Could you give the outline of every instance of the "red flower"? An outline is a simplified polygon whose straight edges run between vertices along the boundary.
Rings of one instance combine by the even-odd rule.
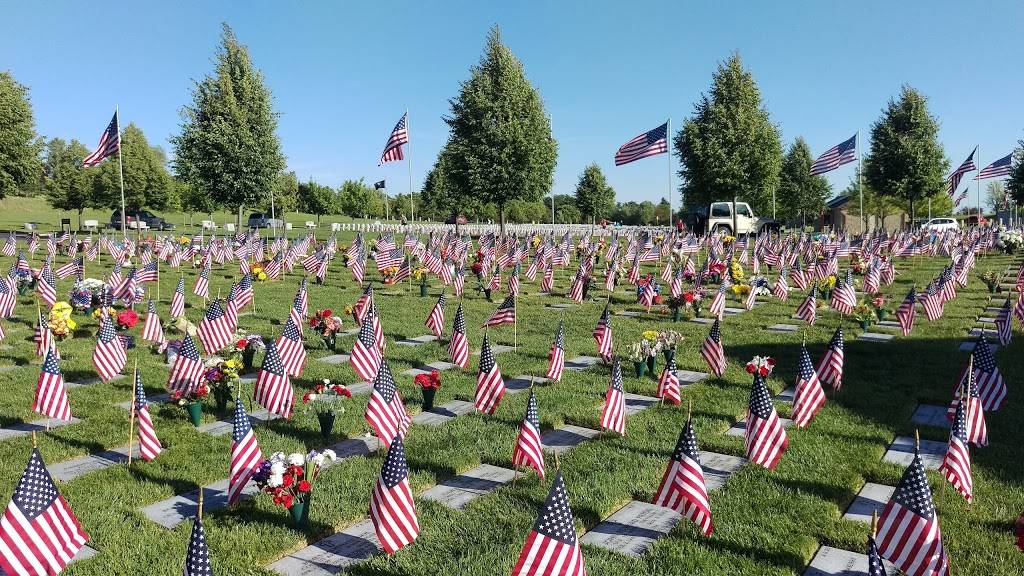
[[[319,322],[318,318],[314,317],[311,317],[309,321],[310,326],[315,328],[318,324]]]
[[[239,340],[236,343],[236,349],[240,350],[244,350],[248,345],[248,340],[244,338]]]
[[[656,295],[653,300],[653,303],[656,304],[661,304],[663,300],[661,296],[662,295]]]
[[[294,482],[294,477],[287,474],[282,477],[282,487],[288,488],[291,487]]]
[[[327,319],[325,318],[329,318],[333,316],[332,310],[330,309],[324,309],[321,313],[321,317]]]
[[[126,310],[117,314],[116,319],[116,323],[120,326],[127,328],[132,328],[138,323],[138,314],[131,310]]]
[[[348,388],[344,386],[340,385],[335,385],[333,388],[336,394],[344,396],[348,398],[352,398],[352,394]]]
[[[303,493],[308,493],[311,489],[311,483],[305,480],[303,480],[298,483],[297,488],[298,492]]]
[[[756,368],[752,363],[748,363],[746,366],[746,371],[750,374],[754,374]]]
[[[282,502],[283,506],[287,509],[291,508],[294,502],[293,496],[287,494],[282,497]]]
[[[308,403],[310,402],[310,398],[313,393],[312,392],[308,392],[303,395],[303,403]]]

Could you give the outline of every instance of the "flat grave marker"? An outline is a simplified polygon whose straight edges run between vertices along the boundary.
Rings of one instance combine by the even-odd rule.
[[[712,325],[716,319],[712,318],[701,317],[699,318],[694,318],[690,319],[690,322],[705,325]]]
[[[844,519],[870,524],[872,517],[872,513],[876,511],[881,512],[896,489],[893,487],[869,482],[864,485],[843,515]]]
[[[919,404],[913,413],[911,419],[912,423],[916,425],[922,425],[948,429],[950,428],[950,422],[946,415],[947,406],[943,406],[926,404]]]
[[[67,382],[66,384],[67,388],[72,388],[84,386],[90,386],[105,383],[97,376],[95,377],[91,377],[84,380],[73,382]],[[116,382],[127,377],[123,374],[117,374],[110,380],[107,382]]]
[[[79,419],[72,417],[71,421],[67,421],[56,419],[44,419],[26,422],[12,424],[5,428],[0,428],[0,441],[18,437],[28,435],[34,432],[43,432],[47,430],[61,427],[81,422]]]
[[[446,361],[435,361],[418,368],[414,368],[403,371],[401,374],[405,376],[414,376],[421,374],[428,374],[435,370],[439,371],[439,372],[448,370],[456,367],[456,365]]]
[[[895,337],[891,334],[887,334],[868,332],[863,332],[858,336],[858,340],[880,343],[887,343]]]
[[[564,370],[577,371],[585,370],[601,362],[601,358],[590,356],[579,356],[566,361],[565,362]]]
[[[428,411],[421,412],[412,418],[413,423],[436,427],[456,417],[473,413],[476,409],[474,403],[458,400],[453,400],[444,405],[436,407]]]
[[[658,398],[632,393],[624,393],[625,407],[625,413],[627,417],[638,413],[656,404],[660,401]]]
[[[382,549],[371,520],[367,519],[359,522],[314,544],[301,549],[271,564],[266,568],[284,576],[328,576],[340,573],[347,568],[360,563],[379,553]]]
[[[645,553],[657,540],[670,532],[682,517],[675,511],[661,506],[633,500],[618,510],[580,538],[580,543],[592,545],[632,557],[638,557]]]
[[[727,430],[726,434],[730,436],[743,437],[746,429],[746,422],[744,417]],[[788,418],[779,417],[780,422],[784,428],[788,428],[793,425],[793,421]]]
[[[887,450],[882,460],[905,467],[912,462],[914,453],[914,438],[907,436],[897,436]],[[927,440],[920,440],[920,456],[925,469],[937,469],[943,460],[947,446],[946,442]]]
[[[438,340],[438,338],[431,334],[427,334],[406,339],[398,340],[395,343],[399,345],[410,346],[418,346]]]
[[[472,500],[489,493],[509,483],[520,474],[512,470],[487,464],[482,464],[475,468],[444,481],[421,494],[420,498],[436,501],[452,509],[463,509]]]
[[[700,382],[707,378],[709,374],[704,372],[684,370],[678,370],[674,373],[679,380],[681,387],[691,386],[692,385]]]
[[[816,553],[808,567],[804,572],[803,576],[855,576],[867,574],[868,555],[822,545]],[[894,573],[895,569],[890,562],[882,561],[887,573]]]
[[[349,354],[340,353],[338,354],[333,354],[328,356],[317,358],[318,361],[329,364],[336,365],[341,365],[349,362],[350,358]]]
[[[551,380],[545,377],[538,377],[527,375],[519,375],[511,379],[505,380],[505,385],[507,393],[514,394],[529,389],[532,381],[537,385],[542,385],[551,382]]]
[[[598,437],[601,433],[600,431],[573,425],[567,425],[550,431],[542,435],[542,446],[545,451],[557,454],[562,454],[570,450],[576,446],[588,440]]]
[[[97,471],[127,461],[129,447],[125,446],[83,456],[62,462],[55,463],[48,466],[51,476],[56,480],[67,482],[73,480],[91,472]],[[139,457],[139,448],[137,443],[133,443],[132,450],[133,458]]]
[[[746,459],[741,457],[705,451],[699,452],[707,490],[714,490],[722,487],[728,479],[747,463]]]
[[[799,326],[791,324],[775,324],[767,327],[768,331],[787,333],[798,332]]]

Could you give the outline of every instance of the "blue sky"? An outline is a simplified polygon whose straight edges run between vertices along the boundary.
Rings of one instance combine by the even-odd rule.
[[[93,147],[117,103],[124,123],[135,121],[154,144],[164,145],[178,131],[180,107],[189,101],[192,81],[209,72],[222,21],[230,24],[268,79],[280,117],[279,133],[290,168],[300,176],[337,186],[345,178],[387,179],[391,192],[406,192],[409,187],[406,164],[377,167],[380,151],[395,121],[409,108],[414,185],[417,189],[448,134],[442,119],[468,70],[480,57],[488,27],[496,23],[545,100],[560,147],[554,192],[571,194],[581,169],[594,160],[603,167],[620,200],[656,200],[668,192],[667,160],[664,155],[615,168],[612,155],[624,141],[671,118],[674,132],[707,87],[717,63],[737,50],[756,77],[773,121],[780,126],[785,144],[803,135],[817,154],[859,130],[864,135],[890,97],[906,82],[925,93],[942,126],[940,137],[952,165],[958,165],[977,143],[983,165],[1009,152],[1024,133],[1024,75],[1012,72],[1024,58],[1018,26],[1024,19],[1024,4],[1018,1],[964,2],[614,2],[601,0],[568,2],[164,2],[5,2],[0,30],[0,66],[30,87],[39,132],[47,136],[74,137]],[[831,175],[837,189],[845,186],[854,170],[849,165]]]

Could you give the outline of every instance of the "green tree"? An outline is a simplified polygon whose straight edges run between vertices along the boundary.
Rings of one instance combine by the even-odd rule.
[[[283,219],[283,215],[288,212],[292,212],[296,211],[298,200],[298,189],[299,185],[296,173],[293,170],[288,172],[283,172],[279,174],[274,189],[273,205],[275,218]],[[270,213],[271,204],[268,197],[266,208],[266,212]]]
[[[369,218],[384,217],[385,213],[383,202],[383,195],[372,187],[367,185],[362,178],[358,180],[345,180],[338,190],[338,203],[339,212],[354,218]],[[408,195],[404,195],[401,200],[405,210],[409,209]],[[392,205],[398,206],[399,202],[397,199]]]
[[[696,106],[692,117],[686,120],[674,139],[675,153],[682,165],[679,174],[682,180],[680,190],[686,206],[691,210],[718,200],[742,199],[750,203],[756,213],[767,213],[772,195],[778,185],[782,159],[782,148],[778,128],[771,122],[752,74],[743,68],[739,54],[734,54],[719,66],[713,77],[710,92],[704,95]]]
[[[581,215],[592,223],[606,216],[610,215],[615,205],[615,193],[613,188],[608,184],[602,171],[595,162],[585,168],[579,179],[575,192],[575,201]]]
[[[880,117],[873,125],[871,131],[871,149],[865,160],[864,175],[867,184],[877,191],[907,203],[912,221],[915,216],[915,205],[921,201],[945,192],[946,176],[949,164],[938,140],[939,123],[929,112],[926,97],[907,85],[902,88],[899,99],[891,99]]]
[[[190,216],[190,224],[192,215],[196,213],[203,214],[212,215],[216,208],[216,204],[211,197],[196,186],[184,181],[175,179],[175,185],[179,198],[179,204],[181,209]]]
[[[444,119],[450,128],[450,177],[452,192],[459,199],[473,197],[496,204],[499,222],[503,225],[506,204],[513,199],[537,201],[551,189],[557,154],[557,145],[551,134],[550,123],[539,94],[527,80],[522,64],[501,41],[498,27],[489,31],[485,53],[479,64],[471,69],[470,78],[462,84],[457,98],[450,101],[451,115]]]
[[[91,153],[86,146],[77,140],[73,140],[69,143],[59,138],[52,138],[46,144],[43,166],[44,186],[48,203],[57,210],[77,211],[78,225],[81,229],[83,212],[87,208],[101,207],[96,202],[97,196],[93,194],[92,179],[98,169],[84,168],[81,161]]]
[[[554,199],[556,210],[556,223],[581,223],[581,216],[575,201],[575,197],[571,195],[561,194],[555,194]],[[552,213],[551,209],[552,195],[546,195],[542,201],[544,206],[545,212],[541,222],[551,222]],[[563,209],[567,210],[564,214],[566,218],[571,218],[571,220],[562,220]],[[573,208],[568,211],[569,205]]]
[[[850,198],[847,211],[850,215],[865,218],[872,215],[879,222],[883,222],[886,217],[902,211],[895,198],[878,193],[864,180],[862,188],[859,170],[855,172],[847,186],[839,195]],[[864,211],[864,216],[860,213],[860,197],[861,189],[863,189]]]
[[[1014,154],[1014,162],[1007,187],[1015,203],[1018,205],[1024,204],[1024,140],[1018,142],[1019,146]]]
[[[277,114],[273,111],[271,93],[261,72],[254,68],[246,47],[238,42],[232,30],[225,23],[219,48],[216,53],[214,72],[195,85],[192,104],[184,107],[181,133],[171,139],[175,149],[175,170],[179,177],[209,194],[217,204],[237,211],[237,224],[241,225],[241,216],[244,206],[261,206],[268,202],[270,192],[277,183],[280,172],[286,167],[277,133]]]
[[[474,196],[456,195],[456,187],[451,176],[451,154],[450,147],[447,143],[439,153],[434,165],[426,175],[420,195],[420,202],[417,206],[417,213],[425,218],[443,221],[452,216],[463,215],[469,219],[477,216],[481,207],[481,202]]]
[[[798,137],[790,147],[783,161],[777,197],[780,218],[787,220],[799,218],[804,226],[809,218],[817,218],[825,209],[827,200],[831,193],[831,187],[824,177],[810,175],[810,170],[813,160],[810,149],[802,137]]]
[[[159,148],[151,147],[142,131],[131,122],[123,129],[121,137],[121,153],[123,172],[125,206],[129,209],[151,208],[162,209],[173,203],[172,196],[175,192],[173,182],[165,164],[165,156]],[[99,166],[97,175],[92,181],[96,205],[116,209],[121,208],[121,168],[116,161],[107,160]]]
[[[39,156],[42,149],[42,141],[36,134],[32,107],[29,99],[28,88],[18,83],[9,72],[0,71],[0,198],[16,193],[21,189],[37,186],[41,171]]]
[[[298,185],[299,210],[305,213],[316,214],[318,224],[323,214],[333,214],[337,212],[338,199],[334,190],[328,186],[319,184],[310,179],[309,181]]]

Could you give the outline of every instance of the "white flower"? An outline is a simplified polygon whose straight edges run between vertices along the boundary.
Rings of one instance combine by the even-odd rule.
[[[277,487],[282,485],[283,481],[283,474],[271,474],[267,481],[267,485],[270,487]]]
[[[283,475],[287,468],[284,462],[276,460],[272,462],[271,469],[271,476],[279,476]]]
[[[287,458],[288,464],[295,466],[305,466],[305,456],[300,453],[291,453]]]
[[[323,464],[326,458],[325,454],[321,453],[311,453],[310,457],[310,461],[318,467],[322,467]]]
[[[324,379],[323,378],[322,383],[325,386],[329,386],[331,382],[331,380],[329,379]]]
[[[330,449],[325,449],[322,454],[332,461],[336,461],[337,459],[335,451],[334,451]]]
[[[311,392],[308,397],[310,402],[317,400],[318,396],[317,394],[312,394]]]
[[[218,366],[224,360],[217,356],[211,356],[204,364],[205,367],[210,368]]]

